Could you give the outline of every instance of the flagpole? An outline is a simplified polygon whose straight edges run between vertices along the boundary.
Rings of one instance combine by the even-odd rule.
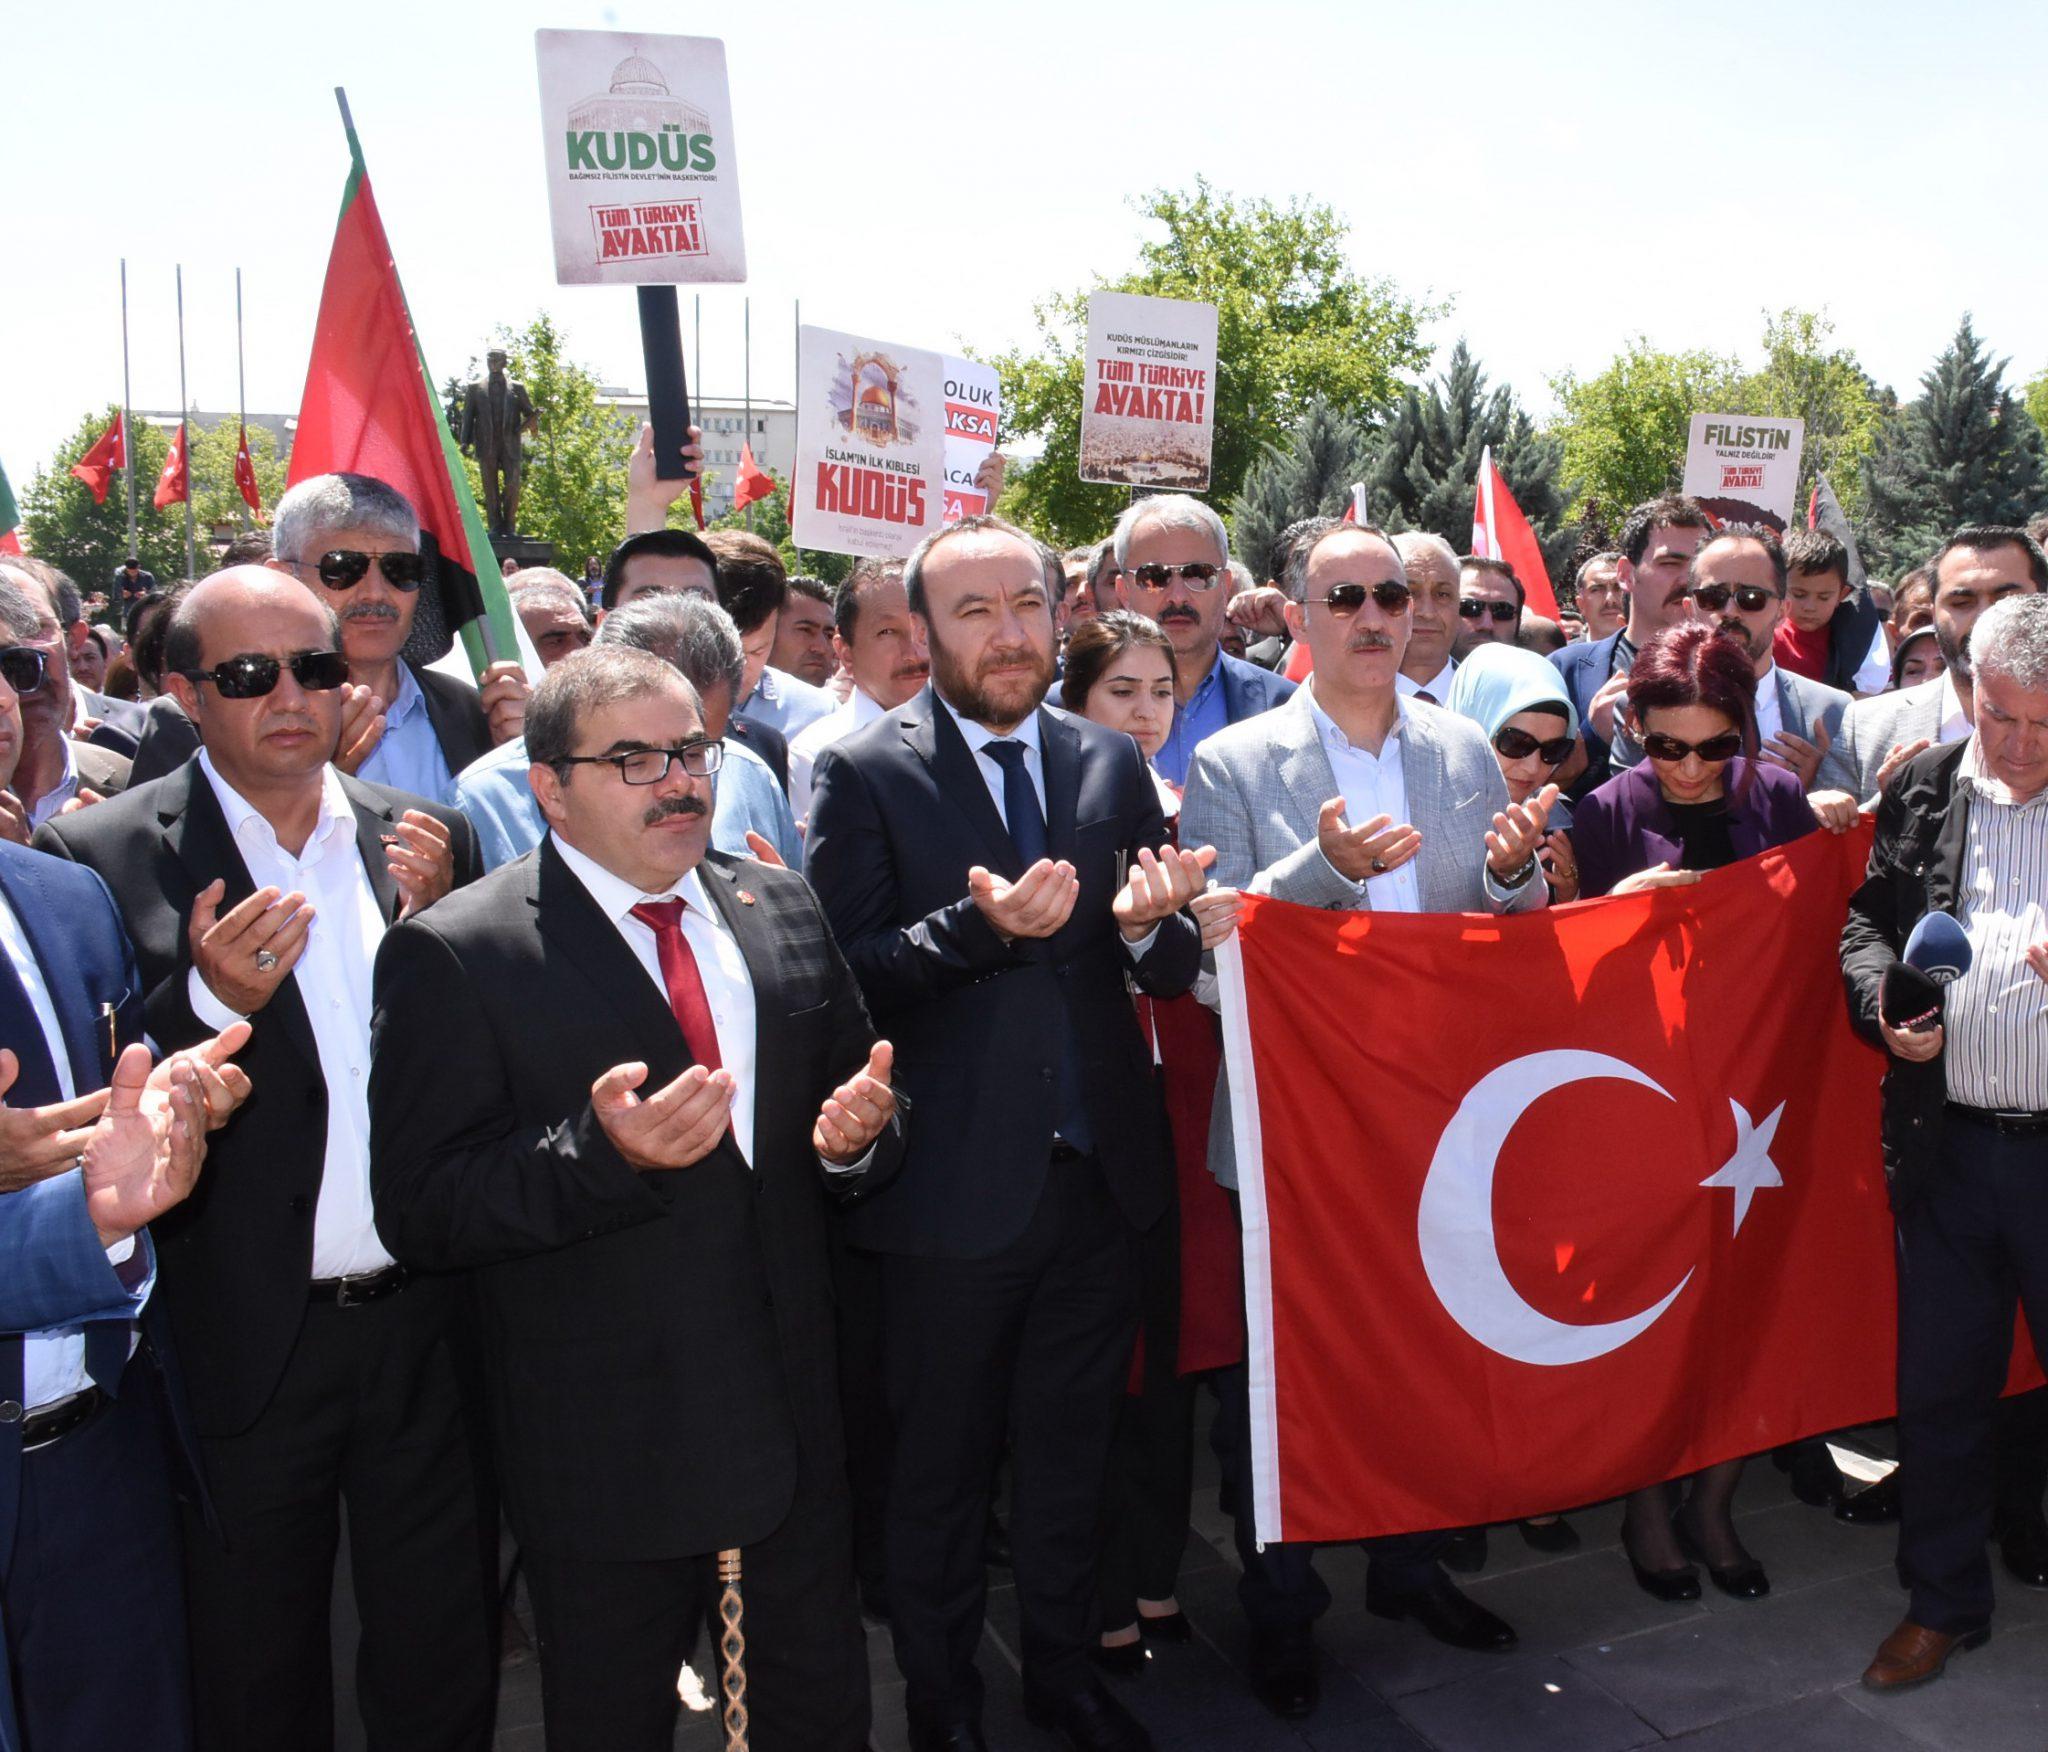
[[[751,445],[751,302],[750,295],[743,299],[743,450]],[[750,500],[744,511],[745,528],[752,531],[752,509]]]
[[[792,406],[800,408],[801,350],[801,305],[799,299],[793,301],[793,373]],[[792,476],[786,496],[786,509],[790,515],[792,547],[801,572],[804,564],[802,549],[795,545],[793,523],[795,481],[793,461]]]
[[[246,397],[242,286],[241,270],[238,265],[235,271],[237,340],[238,396],[238,420],[241,442],[246,442]],[[249,527],[250,517],[247,501],[243,498],[240,522],[245,530]]]
[[[122,444],[126,490],[127,553],[138,553],[137,518],[137,488],[133,447],[126,265],[124,257],[121,261],[121,304],[123,359]]]
[[[188,426],[189,400],[187,388],[182,291],[182,264],[176,267],[177,316],[179,343],[180,396],[180,436],[185,448],[186,487],[184,505],[186,577],[196,576],[196,555],[190,461],[190,434]]]

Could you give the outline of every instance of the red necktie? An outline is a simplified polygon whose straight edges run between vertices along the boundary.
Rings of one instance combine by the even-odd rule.
[[[720,1069],[722,1063],[713,1019],[698,964],[679,922],[687,903],[678,897],[658,902],[644,902],[631,908],[632,916],[649,926],[656,934],[658,958],[671,1009],[695,1061],[712,1070]]]

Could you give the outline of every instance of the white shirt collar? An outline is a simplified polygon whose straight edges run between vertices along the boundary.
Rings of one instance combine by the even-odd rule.
[[[1964,752],[1958,764],[1958,778],[1973,786],[1979,796],[1990,802],[2010,807],[2021,808],[2041,803],[2048,793],[2038,793],[2022,802],[2015,798],[2009,787],[1986,771],[1981,761],[1979,740],[1973,731],[1970,735]]]
[[[983,724],[966,719],[934,688],[934,696],[951,716],[965,739],[970,752],[977,754],[991,741],[1008,740],[1022,744],[1035,753],[1040,753],[1039,711],[1036,707],[1004,737]]]
[[[885,714],[885,709],[866,691],[856,686],[846,704],[851,714],[852,723],[855,728],[862,728]]]
[[[681,898],[689,908],[721,928],[723,922],[711,905],[696,868],[689,869],[676,883],[657,893],[650,893],[631,884],[550,830],[549,842],[615,927],[621,925],[637,905],[650,900]]]
[[[1327,745],[1342,751],[1371,756],[1371,752],[1352,742],[1343,730],[1322,709],[1314,696],[1312,677],[1302,683],[1301,694],[1306,700],[1319,737]],[[1388,735],[1389,745],[1399,741],[1408,722],[1407,699],[1397,685],[1395,693],[1396,716]],[[1380,755],[1372,758],[1385,758],[1384,746]]]
[[[275,830],[265,817],[220,774],[207,751],[202,747],[197,761],[215,794],[232,833],[238,840],[251,833],[275,848],[278,844]],[[324,846],[339,828],[353,840],[355,827],[353,810],[335,769],[331,765],[323,766],[319,813],[302,858],[316,846]]]
[[[1963,711],[1952,674],[1944,671],[1939,699],[1938,740],[1954,740],[1960,735],[1970,735],[1973,729],[1972,721]]]
[[[1454,678],[1455,663],[1447,659],[1441,669],[1434,677],[1422,682],[1414,681],[1405,674],[1397,672],[1396,682],[1397,692],[1405,696],[1427,691],[1439,706],[1447,703]]]

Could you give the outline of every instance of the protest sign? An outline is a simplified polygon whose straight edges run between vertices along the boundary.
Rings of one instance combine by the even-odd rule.
[[[1790,522],[1795,507],[1804,433],[1804,420],[1728,414],[1694,414],[1691,419],[1682,491],[1696,500],[1720,523],[1765,523],[1781,534]]]
[[[944,363],[938,354],[805,325],[799,330],[797,448],[791,488],[792,538],[797,546],[860,556],[902,556],[943,519],[946,494],[947,425]]]
[[[543,29],[536,32],[543,131],[558,283],[567,284],[634,284],[744,281],[746,268],[724,49],[718,38]]]
[[[1216,368],[1217,310],[1212,304],[1098,291],[1090,295],[1079,474],[1087,481],[1192,491],[1205,491],[1210,483]]]
[[[949,354],[943,357],[945,412],[945,491],[942,521],[949,522],[994,509],[976,482],[977,470],[996,445],[1000,420],[1000,391],[998,374],[992,367]]]

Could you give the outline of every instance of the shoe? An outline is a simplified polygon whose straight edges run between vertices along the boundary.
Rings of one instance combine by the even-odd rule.
[[[1958,1635],[1934,1631],[1906,1619],[1881,1644],[1872,1662],[1862,1675],[1863,1686],[1874,1691],[1890,1692],[1921,1684],[1941,1675],[1950,1656],[1959,1649],[1974,1649],[1983,1645],[1991,1634],[1988,1626]]]
[[[1012,1549],[1009,1534],[991,1505],[985,1523],[983,1557],[986,1566],[1008,1569],[1012,1567]]]
[[[1698,1574],[1690,1565],[1664,1570],[1649,1570],[1638,1561],[1629,1547],[1625,1526],[1620,1541],[1637,1586],[1657,1600],[1669,1604],[1697,1602],[1701,1596]]]
[[[1477,1574],[1484,1568],[1487,1554],[1487,1529],[1482,1526],[1454,1530],[1448,1535],[1440,1560],[1445,1568],[1464,1574]]]
[[[1553,1520],[1541,1523],[1523,1520],[1517,1524],[1525,1542],[1534,1550],[1553,1555],[1566,1553],[1578,1549],[1581,1544],[1581,1537],[1566,1518],[1560,1516]]]
[[[1762,1599],[1770,1593],[1770,1584],[1763,1566],[1752,1558],[1727,1568],[1716,1568],[1705,1559],[1702,1547],[1692,1533],[1682,1511],[1673,1514],[1672,1527],[1681,1547],[1689,1557],[1704,1567],[1717,1589],[1732,1598],[1744,1600]]]
[[[1137,1677],[1143,1673],[1148,1657],[1144,1642],[1142,1638],[1130,1642],[1111,1645],[1096,1641],[1089,1646],[1087,1653],[1090,1660],[1105,1673],[1124,1678]]]
[[[1290,1632],[1253,1633],[1250,1657],[1250,1684],[1255,1697],[1273,1713],[1285,1720],[1303,1720],[1313,1713],[1319,1701],[1320,1688],[1313,1640],[1305,1627]]]
[[[2033,1589],[2048,1589],[2048,1524],[2038,1509],[2006,1520],[1999,1533],[1999,1545],[2002,1562],[2009,1574],[2023,1585]]]
[[[1836,1520],[1853,1525],[1879,1525],[1895,1523],[1899,1519],[1900,1509],[1898,1474],[1896,1469],[1882,1479],[1851,1494],[1845,1494],[1833,1509]]]
[[[1183,1612],[1176,1610],[1169,1614],[1150,1616],[1140,1613],[1138,1623],[1142,1639],[1146,1642],[1184,1644],[1192,1640],[1191,1625]]]
[[[920,1726],[913,1723],[910,1730],[910,1752],[988,1752],[988,1744],[977,1724],[969,1722]]]
[[[1787,1476],[1793,1493],[1801,1502],[1814,1507],[1836,1506],[1838,1511],[1847,1491],[1846,1481],[1824,1444],[1809,1445],[1802,1443],[1774,1452],[1773,1461]]]
[[[1025,1715],[1034,1725],[1060,1735],[1073,1752],[1152,1752],[1153,1742],[1144,1727],[1099,1682],[1077,1692],[1052,1694],[1027,1685],[1023,1698]]]
[[[1433,1639],[1454,1647],[1480,1652],[1496,1652],[1515,1646],[1517,1634],[1505,1621],[1476,1603],[1445,1578],[1429,1588],[1409,1594],[1374,1588],[1369,1574],[1366,1598],[1367,1611],[1387,1619],[1413,1618]]]

